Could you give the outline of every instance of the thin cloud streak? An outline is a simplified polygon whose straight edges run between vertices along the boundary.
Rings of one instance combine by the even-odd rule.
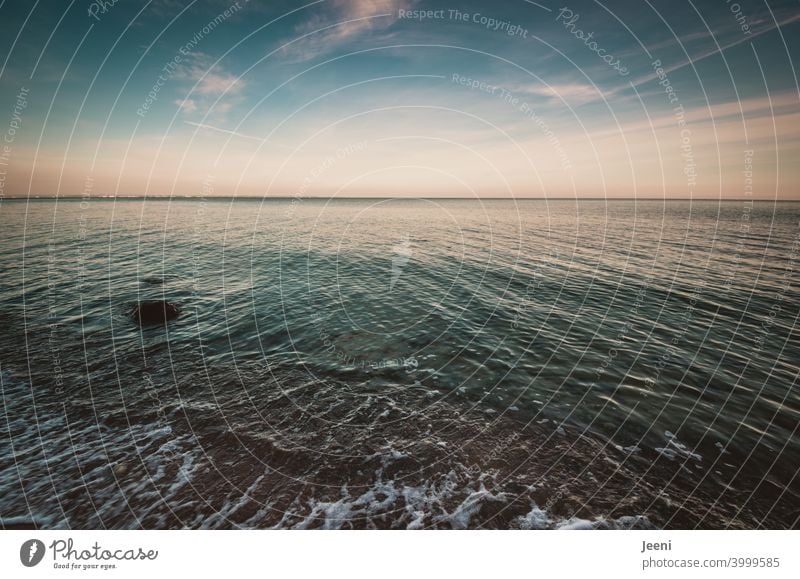
[[[236,131],[218,127],[208,124],[190,121],[184,121],[185,124],[198,128],[238,137],[240,138],[257,141],[261,143],[268,144],[283,148],[290,151],[295,152],[296,149],[271,140],[246,134]]]
[[[800,13],[785,19],[746,36],[743,36],[736,40],[725,45],[716,47],[702,54],[690,58],[684,61],[663,69],[667,74],[683,68],[725,51],[766,33],[796,21],[800,20]],[[644,83],[649,82],[658,78],[656,72],[643,76],[638,79],[631,81],[630,85],[636,87]],[[631,87],[627,86],[618,90],[623,90]]]

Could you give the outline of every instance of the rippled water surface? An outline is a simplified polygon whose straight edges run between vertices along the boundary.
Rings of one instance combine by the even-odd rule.
[[[796,528],[800,516],[798,424],[800,420],[797,260],[800,237],[800,204],[678,201],[240,200],[4,201],[0,208],[3,243],[0,249],[0,362],[3,408],[0,424],[0,514],[4,526],[60,528],[318,528],[526,528],[583,527]],[[163,299],[179,304],[182,314],[170,323],[140,326],[130,316],[135,303]]]

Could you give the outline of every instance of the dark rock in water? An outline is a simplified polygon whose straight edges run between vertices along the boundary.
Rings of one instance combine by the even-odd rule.
[[[163,323],[176,318],[180,315],[180,309],[177,304],[163,300],[149,300],[141,302],[133,308],[131,315],[134,321],[142,325]]]

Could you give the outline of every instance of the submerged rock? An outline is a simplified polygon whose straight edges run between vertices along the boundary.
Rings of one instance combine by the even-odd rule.
[[[176,318],[180,315],[180,309],[177,304],[164,300],[150,300],[143,301],[132,308],[131,315],[134,321],[142,325],[163,323]]]

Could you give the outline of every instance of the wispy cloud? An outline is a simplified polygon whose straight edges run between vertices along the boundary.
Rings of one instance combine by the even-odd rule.
[[[331,0],[332,9],[317,12],[305,22],[296,28],[297,39],[287,42],[283,49],[284,56],[293,61],[299,62],[309,60],[326,53],[333,51],[354,40],[388,28],[395,20],[398,10],[409,6],[411,0]]]
[[[244,86],[244,81],[238,76],[225,71],[220,63],[215,64],[213,58],[203,53],[197,53],[178,71],[177,77],[194,83],[193,91],[202,95],[217,96],[224,93],[231,94],[237,94]]]
[[[195,112],[198,108],[196,103],[194,99],[179,99],[174,101],[181,111],[187,113],[191,113]]]
[[[663,68],[667,74],[698,62],[746,42],[750,41],[754,38],[800,20],[800,13],[794,13],[776,21],[764,21],[764,26],[754,27],[751,34],[747,35],[737,33],[734,40],[720,45],[716,41],[714,47],[701,52],[670,66]],[[707,31],[703,33],[693,33],[677,39],[675,43],[682,44],[690,40],[695,40],[701,35],[710,38],[715,38],[711,33]],[[655,73],[649,73],[630,82],[634,87],[645,83],[659,78]]]
[[[296,150],[291,147],[275,142],[271,140],[237,131],[219,127],[209,124],[190,121],[183,121],[188,125],[193,126],[199,129],[241,138],[247,140],[255,141],[264,144],[270,144],[293,152]]]
[[[708,106],[698,106],[685,109],[683,119],[690,124],[697,141],[702,138],[711,145],[723,139],[723,126],[741,142],[746,130],[750,140],[767,139],[774,139],[776,134],[772,121],[778,117],[792,118],[797,117],[798,97],[796,93],[788,91],[783,93],[766,96],[719,103]],[[632,135],[640,133],[650,134],[665,130],[674,132],[676,125],[675,115],[664,115],[611,128],[606,128],[594,131],[587,136],[591,139],[600,139],[611,136],[624,135],[628,138]],[[780,127],[781,135],[794,142],[800,142],[800,126],[793,122],[785,127]],[[701,126],[706,129],[701,133]]]
[[[573,104],[580,104],[602,98],[607,95],[601,88],[595,85],[579,83],[538,84],[515,85],[511,90],[513,92],[534,95],[547,98],[558,102],[562,101]]]
[[[192,84],[186,97],[175,101],[181,112],[187,114],[198,113],[207,114],[211,111],[218,116],[226,114],[242,101],[241,94],[246,85],[245,81],[239,76],[225,70],[220,63],[215,63],[213,58],[203,53],[197,53],[177,71],[176,78]]]

